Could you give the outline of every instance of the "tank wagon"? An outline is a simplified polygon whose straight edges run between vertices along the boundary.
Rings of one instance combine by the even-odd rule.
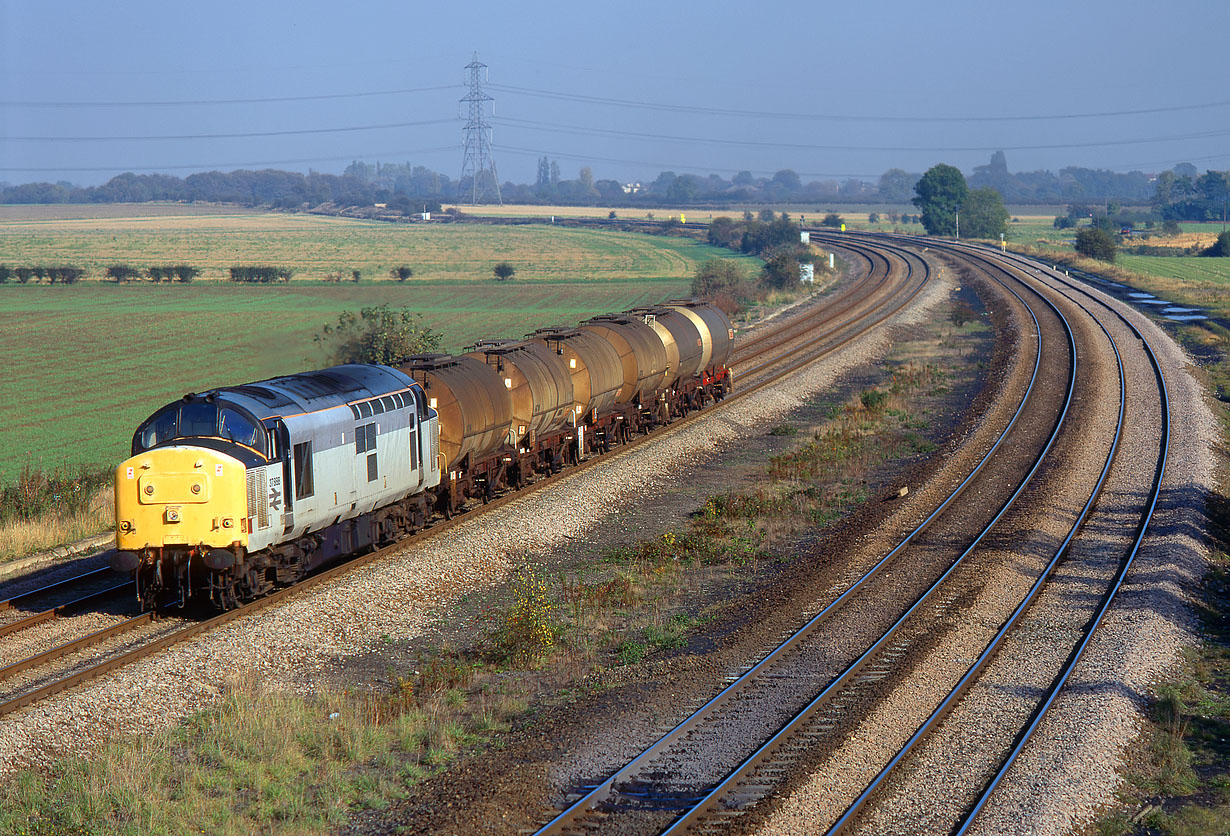
[[[721,398],[732,388],[728,361],[734,337],[728,318],[715,306],[689,301],[596,317],[571,328],[545,328],[519,340],[483,340],[463,355],[420,355],[394,367],[352,364],[189,395],[158,410],[135,431],[131,457],[116,470],[117,551],[111,565],[134,575],[140,600],[147,609],[200,596],[223,610],[302,579],[308,573],[343,556],[389,543],[427,525],[435,515],[452,516],[473,501],[484,501],[631,438]]]

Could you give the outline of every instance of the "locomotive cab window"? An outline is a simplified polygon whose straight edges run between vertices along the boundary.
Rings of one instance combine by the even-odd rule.
[[[259,447],[257,427],[246,417],[235,410],[223,407],[219,412],[218,435],[224,439],[236,442],[251,447]]]
[[[252,417],[238,409],[204,401],[192,401],[166,407],[140,428],[134,438],[134,453],[142,452],[169,441],[180,439],[215,437],[243,444],[256,450],[264,455],[266,451],[265,433]]]

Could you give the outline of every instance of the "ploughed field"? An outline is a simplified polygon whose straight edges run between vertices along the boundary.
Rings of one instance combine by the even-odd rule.
[[[0,221],[0,263],[103,265],[123,260],[135,266],[182,262],[214,270],[237,263],[295,266],[297,276],[287,285],[247,285],[199,280],[189,285],[87,281],[72,286],[0,285],[0,355],[10,358],[0,388],[0,482],[11,480],[28,458],[48,470],[63,464],[108,467],[126,455],[134,427],[157,407],[184,394],[327,365],[330,357],[312,338],[344,310],[386,304],[422,312],[424,324],[443,334],[443,349],[457,352],[481,337],[518,337],[531,330],[685,295],[698,262],[733,253],[684,240],[632,234],[544,227],[412,226],[302,216],[238,215]],[[410,264],[416,275],[406,283],[367,279],[366,265]],[[329,283],[299,278],[346,265],[366,271],[361,283]],[[491,266],[503,259],[518,268],[514,280],[502,283],[491,279]],[[338,253],[324,269],[324,252]]]

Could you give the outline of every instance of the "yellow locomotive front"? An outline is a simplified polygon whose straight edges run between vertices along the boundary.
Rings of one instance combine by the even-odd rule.
[[[170,404],[142,425],[134,437],[132,456],[117,467],[115,475],[116,553],[111,562],[114,569],[134,573],[138,596],[146,608],[158,607],[177,592],[183,604],[193,589],[210,589],[209,576],[241,562],[249,545],[251,506],[248,466],[264,460],[254,445],[265,438],[256,420],[231,407],[214,403],[214,396],[188,396],[181,402]]]

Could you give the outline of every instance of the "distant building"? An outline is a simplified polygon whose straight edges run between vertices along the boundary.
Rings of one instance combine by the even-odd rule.
[[[637,182],[638,183],[623,184],[621,188],[625,194],[635,194],[641,192],[643,187],[641,183]]]

